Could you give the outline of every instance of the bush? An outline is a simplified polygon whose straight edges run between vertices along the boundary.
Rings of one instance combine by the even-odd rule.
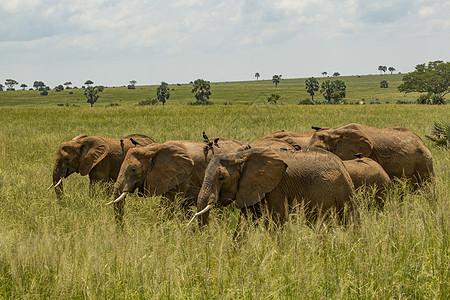
[[[119,104],[115,103],[111,103],[107,106],[112,107],[119,106]]]
[[[156,99],[149,99],[142,101],[137,104],[139,106],[157,105],[158,105],[158,100]]]
[[[137,88],[133,85],[128,85],[127,88],[130,89],[135,89]]]
[[[418,97],[417,102],[419,104],[439,105],[441,105],[445,104],[445,101],[443,96],[439,94],[423,94]]]
[[[211,105],[215,104],[213,102],[208,100],[206,101],[202,101],[196,100],[198,101],[192,101],[187,104],[190,105],[195,105],[193,106],[200,105]]]
[[[310,99],[303,99],[305,100],[300,100],[298,103],[298,105],[314,105],[315,103]]]
[[[388,88],[388,82],[385,80],[384,80],[380,82],[380,88]]]
[[[48,94],[48,90],[45,89],[41,91],[40,95],[45,96],[49,95]]]

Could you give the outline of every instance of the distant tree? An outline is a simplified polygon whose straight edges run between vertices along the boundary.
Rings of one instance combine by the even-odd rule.
[[[42,90],[45,86],[44,82],[40,81],[34,81],[33,86],[36,90]]]
[[[193,85],[192,93],[194,93],[194,97],[200,102],[205,103],[208,101],[211,94],[210,88],[210,84],[209,82],[202,79],[198,79],[193,82],[194,87]]]
[[[345,83],[341,80],[334,80],[332,86],[333,84],[333,91],[331,95],[334,104],[340,103],[343,98],[345,98],[346,94],[346,87]]]
[[[380,87],[383,88],[388,88],[388,82],[386,80],[382,80],[380,83]]]
[[[337,103],[341,102],[341,99],[345,98],[346,94],[346,86],[344,82],[340,80],[338,80],[332,81],[329,80],[322,82],[321,86],[320,91],[324,97],[327,101],[329,103],[337,104]]]
[[[128,82],[131,83],[126,87],[129,89],[135,89],[135,85],[137,82],[136,80],[132,80]]]
[[[396,69],[393,67],[389,67],[388,70],[389,70],[391,74],[391,76]]]
[[[387,70],[387,67],[386,66],[382,66],[382,70],[384,74]]]
[[[323,77],[327,76],[327,72],[325,71],[323,72],[322,73]]]
[[[166,82],[162,81],[160,85],[157,89],[156,92],[158,101],[162,103],[164,107],[165,102],[169,99],[170,95],[170,90],[168,85]]]
[[[281,80],[282,75],[273,75],[273,76],[272,80],[275,85],[276,88],[278,84]]]
[[[404,82],[397,88],[401,92],[407,93],[414,92],[425,93],[444,96],[450,92],[450,62],[436,61],[432,61],[427,64],[420,64],[415,67],[416,70],[403,76],[402,81]]]
[[[66,82],[65,81],[64,86],[66,86],[66,89],[70,89],[72,84],[69,80],[68,82]]]
[[[137,81],[136,80],[132,80],[128,82],[130,83],[130,84],[134,86],[136,85]]]
[[[277,104],[278,99],[279,101],[280,95],[275,94],[271,94],[271,96],[267,98],[269,104]]]
[[[256,71],[255,76],[257,79],[258,80],[260,76],[260,74],[261,73],[257,72]]]
[[[85,95],[87,99],[87,103],[90,103],[91,107],[93,107],[94,103],[97,102],[97,101],[99,97],[98,92],[98,88],[96,87],[92,87],[88,86],[84,91],[84,95]]]
[[[24,91],[28,86],[27,85],[23,83],[23,84],[20,85],[20,86]]]
[[[313,77],[306,79],[305,82],[307,92],[311,95],[311,99],[313,103],[314,101],[314,96],[315,92],[319,90],[319,84],[318,80]]]
[[[0,91],[3,91],[3,87],[4,87],[1,83],[0,85]]]
[[[90,80],[89,80],[87,80],[84,84],[88,86],[89,88],[94,82]]]
[[[59,85],[55,87],[55,91],[58,92],[65,90],[64,89],[63,85]]]
[[[18,84],[18,82],[16,80],[12,79],[6,79],[5,82],[6,87],[7,85],[7,90],[14,90],[14,86]]]
[[[340,75],[340,73],[338,72],[334,72],[333,75],[333,77],[339,77]]]
[[[380,76],[383,69],[383,67],[384,66],[380,65],[378,67],[379,72],[380,70]]]

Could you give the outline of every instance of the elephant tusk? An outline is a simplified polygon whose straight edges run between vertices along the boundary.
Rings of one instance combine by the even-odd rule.
[[[208,205],[201,211],[196,213],[191,219],[187,225],[187,227],[189,226],[196,217],[205,213],[213,207],[213,206],[214,205],[210,204]]]
[[[121,201],[127,194],[127,192],[123,192],[118,198],[107,203],[106,205],[108,205]]]
[[[55,187],[55,188],[61,184],[63,178],[59,178],[61,179],[56,183],[54,187]]]
[[[60,179],[56,184],[55,186],[53,183],[47,188],[47,191],[53,187],[55,187],[55,188],[62,182],[62,178],[60,178]]]

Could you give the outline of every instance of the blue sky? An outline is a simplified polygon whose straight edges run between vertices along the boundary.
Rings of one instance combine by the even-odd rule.
[[[98,85],[115,86],[127,85],[130,80],[137,80],[137,85],[158,84],[162,81],[170,83],[184,83],[200,78],[212,81],[229,81],[254,80],[254,72],[259,72],[262,79],[270,79],[275,74],[282,74],[283,78],[320,77],[323,71],[345,75],[376,74],[378,65],[394,66],[398,72],[405,73],[414,70],[415,65],[434,60],[450,61],[450,1],[442,0],[300,0],[280,0],[276,1],[256,0],[177,0],[155,1],[134,0],[130,1],[103,0],[77,1],[57,0],[0,0],[0,22],[2,30],[0,37],[0,83],[9,77],[29,86],[38,79],[52,87],[69,81],[80,87],[88,78]]]

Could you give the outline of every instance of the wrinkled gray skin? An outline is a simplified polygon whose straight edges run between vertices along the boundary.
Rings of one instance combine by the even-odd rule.
[[[119,173],[120,167],[128,150],[135,147],[129,138],[132,138],[140,144],[145,145],[155,143],[152,139],[144,135],[134,134],[123,138],[123,146],[118,138],[107,138],[96,136],[79,135],[70,141],[62,142],[58,148],[53,173],[53,186],[62,178],[66,178],[73,173],[80,173],[81,176],[89,175],[91,188],[95,183],[102,182],[115,181]],[[63,194],[63,183],[54,189],[59,199]]]
[[[363,158],[365,157],[351,160],[347,160],[343,162],[353,182],[356,190],[365,186],[371,189],[375,189],[376,191],[375,195],[378,207],[383,207],[386,197],[386,192],[389,186],[390,182],[390,177],[382,167],[375,161],[369,158]]]
[[[265,204],[276,222],[283,223],[287,218],[289,210],[295,204],[304,201],[311,221],[314,219],[314,212],[318,209],[325,211],[333,208],[341,215],[345,205],[353,212],[352,197],[354,186],[349,175],[340,159],[332,153],[320,149],[309,151],[276,150],[264,147],[247,150],[232,154],[217,155],[212,158],[206,170],[205,178],[197,200],[197,211],[201,211],[208,205],[227,204],[232,202],[245,214],[248,208],[254,215],[254,219],[259,217],[257,206]],[[209,211],[199,216],[201,226],[208,223]]]
[[[268,140],[278,139],[283,141],[295,148],[297,150],[306,150],[314,133],[321,130],[330,129],[328,128],[320,128],[316,127],[316,131],[312,132],[305,133],[280,130],[272,133],[266,136],[260,138],[252,143],[259,143]]]
[[[195,205],[195,200],[202,185],[205,171],[207,165],[213,155],[211,150],[208,151],[206,158],[204,153],[205,142],[197,141],[168,141],[162,144],[151,145],[144,147],[133,149],[129,151],[121,167],[120,172],[114,187],[114,199],[117,199],[123,192],[132,193],[137,189],[143,189],[145,195],[152,196],[166,196],[170,201],[174,201],[176,194],[182,193],[186,200],[183,204],[184,206]],[[224,138],[219,138],[218,147],[213,145],[215,154],[222,153],[227,153],[245,144],[246,143]],[[116,223],[120,226],[123,226],[123,219],[125,199],[114,203]]]
[[[393,127],[381,129],[359,124],[352,123],[345,126],[316,132],[312,137],[308,148],[322,148],[335,154],[343,160],[350,160],[354,159],[354,154],[359,153],[378,162],[391,178],[398,177],[398,178],[405,177],[410,180],[413,184],[435,179],[435,172],[433,166],[431,153],[420,137],[411,130],[401,127]]]

